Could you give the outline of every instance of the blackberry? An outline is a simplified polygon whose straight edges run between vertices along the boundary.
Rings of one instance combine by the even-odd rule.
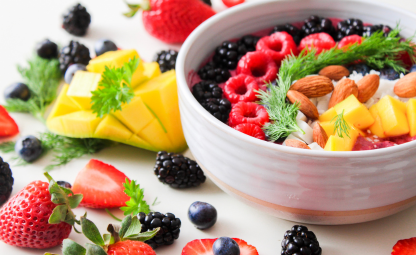
[[[339,41],[345,37],[345,36],[354,35],[360,35],[360,37],[363,33],[363,28],[364,30],[363,22],[359,19],[355,19],[351,18],[345,20],[338,23],[337,27],[338,29],[337,34],[335,40]]]
[[[224,68],[229,70],[233,70],[236,69],[240,54],[239,55],[238,48],[239,48],[238,44],[234,42],[224,41],[221,46],[218,46],[215,51],[213,58],[213,62],[216,66]]]
[[[201,1],[210,6],[212,6],[211,0],[201,0]]]
[[[76,41],[70,41],[69,45],[62,48],[59,59],[61,72],[64,74],[70,65],[75,64],[79,64],[88,65],[89,61],[91,60],[90,55],[89,49],[84,45]]]
[[[251,52],[256,50],[256,47],[257,43],[260,39],[261,38],[256,36],[250,35],[245,35],[237,41],[238,49],[238,60],[242,58],[247,52]]]
[[[36,49],[38,56],[45,59],[49,59],[58,58],[58,53],[59,55],[57,44],[47,39],[45,39],[45,40],[37,44]]]
[[[223,98],[223,99],[214,98],[210,98],[208,99],[204,99],[206,100],[200,102],[203,107],[208,111],[215,117],[224,123],[228,121],[230,110],[231,112],[231,104],[227,99]]]
[[[307,227],[300,225],[295,225],[289,230],[284,234],[284,238],[281,244],[282,248],[281,255],[322,255],[322,249],[319,245],[319,243],[315,235],[312,231],[308,231]]]
[[[206,99],[212,98],[216,98],[221,99],[223,94],[223,90],[219,87],[218,87],[217,83],[210,81],[202,81],[196,84],[195,84],[193,88],[192,87],[192,92],[195,98],[200,102]]]
[[[278,25],[274,27],[270,34],[272,34],[278,32],[286,32],[292,36],[296,44],[299,45],[300,42],[304,36],[303,35],[303,30],[301,30],[291,24],[288,23],[284,24]]]
[[[69,33],[76,36],[82,36],[86,34],[88,28],[90,23],[91,23],[91,17],[89,13],[87,11],[85,7],[80,4],[78,4],[69,9],[68,13],[65,14],[63,20],[63,28]]]
[[[389,26],[380,24],[379,25],[367,26],[364,27],[363,30],[362,36],[364,36],[368,37],[372,35],[374,33],[378,31],[383,31],[385,37],[387,37],[393,29]]]
[[[12,191],[12,188],[14,183],[14,179],[12,176],[12,172],[8,163],[3,161],[2,157],[0,157],[0,206],[6,202],[10,196]]]
[[[311,35],[312,34],[324,32],[330,35],[334,38],[336,35],[336,31],[333,25],[331,20],[327,18],[323,18],[316,15],[311,16],[305,20],[305,24],[302,26],[302,30],[305,36]]]
[[[165,245],[169,245],[173,244],[174,240],[179,238],[181,224],[181,220],[175,217],[175,215],[171,213],[162,214],[159,212],[151,212],[147,214],[140,212],[137,216],[142,226],[141,232],[145,232],[160,227],[160,229],[154,237],[144,242],[150,245],[154,249]]]
[[[218,83],[222,83],[227,81],[231,76],[230,72],[226,69],[217,67],[216,68],[214,62],[209,62],[198,71],[198,73],[199,77],[203,80],[210,81],[208,80],[214,81]]]
[[[178,54],[178,52],[174,50],[170,50],[166,51],[162,51],[156,54],[154,58],[154,61],[158,63],[161,71],[163,73],[170,70],[175,69],[176,61]]]
[[[200,184],[205,182],[206,178],[203,172],[199,166],[196,162],[180,154],[168,153],[165,151],[158,152],[154,169],[154,173],[162,183],[167,184],[173,188],[186,188],[199,186]]]

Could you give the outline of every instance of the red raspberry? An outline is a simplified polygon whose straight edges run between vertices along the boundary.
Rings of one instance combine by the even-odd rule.
[[[353,44],[358,43],[359,46],[361,44],[363,40],[361,36],[357,35],[351,35],[343,38],[338,44],[338,48],[340,49],[346,47],[347,47]]]
[[[299,47],[299,52],[306,48],[308,50],[315,48],[316,50],[316,54],[320,53],[324,50],[328,50],[334,47],[336,43],[330,35],[322,32],[323,33],[310,34],[312,35],[307,36],[301,40]]]
[[[255,91],[259,89],[258,84],[252,76],[241,74],[236,76],[229,79],[226,83],[224,87],[224,94],[227,99],[232,103],[237,103],[241,101],[246,102],[253,102],[257,100],[257,92]]]
[[[269,116],[266,108],[262,106],[252,102],[240,102],[232,107],[229,117],[229,126],[234,127],[239,124],[244,123],[249,123],[259,125],[261,126],[268,122],[269,122]]]
[[[234,129],[250,136],[254,137],[258,139],[265,140],[265,134],[264,132],[259,125],[248,123],[243,123],[234,127]]]
[[[286,32],[278,32],[268,36],[263,37],[259,40],[256,46],[256,51],[261,51],[272,57],[278,67],[281,65],[281,61],[287,56],[291,54],[297,55],[298,53],[297,47],[294,41],[292,36]]]
[[[254,77],[257,83],[261,85],[269,82],[277,78],[278,67],[271,57],[263,52],[256,51],[258,52],[250,52],[241,58],[239,62],[236,70],[237,74],[245,74]],[[262,90],[266,86],[261,86]]]

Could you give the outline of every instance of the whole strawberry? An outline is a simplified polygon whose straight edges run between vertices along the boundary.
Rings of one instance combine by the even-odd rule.
[[[142,4],[141,6],[129,4],[130,12],[125,14],[126,16],[131,17],[139,10],[142,9],[143,13],[142,17],[145,28],[149,34],[166,43],[183,43],[192,31],[203,22],[215,14],[211,7],[199,0],[145,0],[146,6]]]
[[[0,209],[0,240],[10,245],[21,247],[43,249],[53,247],[61,244],[63,240],[69,236],[72,226],[76,221],[75,216],[70,209],[77,207],[79,203],[82,199],[82,195],[74,195],[67,197],[72,192],[67,189],[59,187],[48,174],[45,174],[50,181],[50,183],[39,181],[35,181],[29,184],[24,188]]]

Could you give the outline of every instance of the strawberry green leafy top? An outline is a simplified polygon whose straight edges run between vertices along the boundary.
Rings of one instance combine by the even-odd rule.
[[[316,55],[316,49],[308,51],[304,50],[297,56],[292,55],[283,60],[278,75],[277,86],[268,83],[268,91],[259,91],[259,98],[261,102],[267,109],[271,122],[263,127],[270,140],[275,141],[282,137],[286,137],[293,132],[304,132],[297,124],[296,120],[297,112],[299,108],[297,104],[290,104],[286,102],[286,95],[293,82],[310,74],[315,74],[324,67],[331,65],[346,65],[358,60],[363,62],[372,68],[379,69],[386,67],[390,67],[399,72],[404,72],[406,71],[401,60],[399,60],[399,55],[403,52],[407,52],[413,61],[416,50],[416,46],[411,43],[413,36],[403,42],[399,36],[400,29],[397,26],[386,38],[382,31],[376,32],[369,37],[366,37],[360,45],[356,44],[349,46],[347,50],[343,49],[333,48]]]

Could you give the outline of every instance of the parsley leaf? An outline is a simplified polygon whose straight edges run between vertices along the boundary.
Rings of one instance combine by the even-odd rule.
[[[120,110],[123,103],[129,103],[134,96],[134,92],[131,86],[132,75],[137,68],[140,60],[135,58],[133,58],[128,62],[124,64],[121,68],[110,68],[106,66],[104,71],[102,75],[102,80],[98,83],[99,88],[95,91],[92,92],[91,100],[93,113],[97,113],[97,117],[101,118],[105,115]]]
[[[131,214],[136,215],[140,212],[147,214],[150,212],[150,208],[146,201],[144,199],[143,189],[140,189],[140,184],[135,185],[137,184],[136,183],[133,179],[130,183],[128,179],[126,179],[126,181],[123,185],[125,188],[124,192],[130,197],[130,200],[126,202],[126,206],[120,208],[123,212],[124,210],[124,215],[128,215]]]

